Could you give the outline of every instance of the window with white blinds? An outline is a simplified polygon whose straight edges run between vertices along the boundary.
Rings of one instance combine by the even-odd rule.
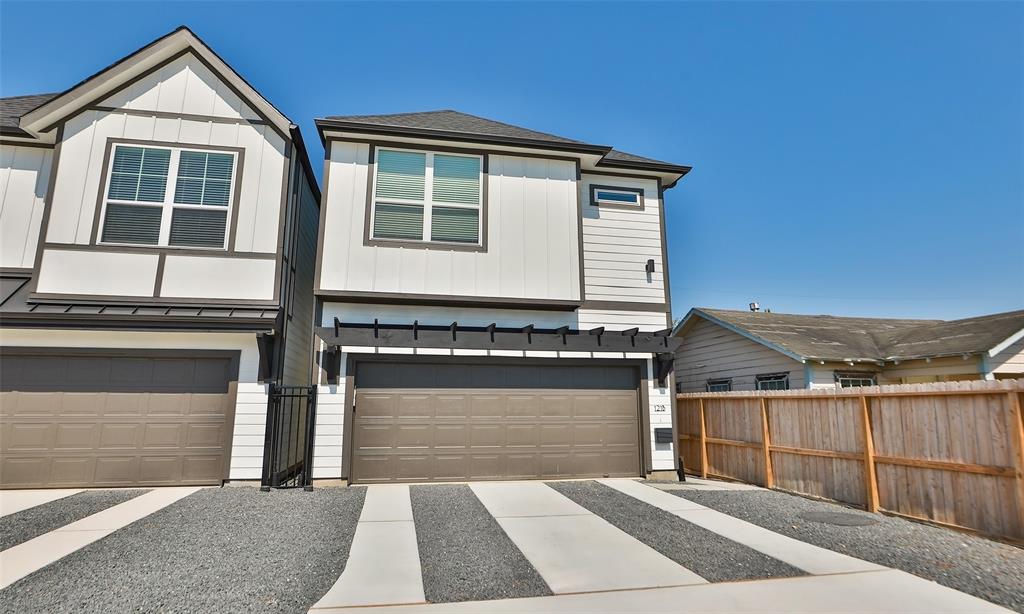
[[[114,144],[111,158],[100,238],[101,243],[117,244],[224,249],[227,243],[227,224],[230,212],[237,159],[236,153],[167,147]]]
[[[378,149],[376,153],[376,168],[371,225],[373,239],[386,240],[474,245],[481,243],[482,173],[482,157],[478,156],[389,149]]]

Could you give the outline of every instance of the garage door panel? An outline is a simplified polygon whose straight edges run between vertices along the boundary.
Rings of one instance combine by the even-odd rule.
[[[61,451],[90,450],[98,447],[100,442],[100,426],[95,423],[63,423],[48,425],[55,434],[50,445],[46,446],[45,450]]]
[[[226,378],[237,374],[237,355],[218,353],[216,357],[120,355],[131,350],[117,350],[118,356],[104,350],[67,349],[67,357],[50,350],[5,348],[0,360],[4,375],[0,391],[0,487],[28,487],[135,486],[171,484],[217,484],[224,478],[229,451],[235,388]],[[39,356],[26,354],[33,351],[44,352]]]
[[[351,480],[360,482],[567,478],[581,476],[640,475],[638,376],[636,368],[523,364],[383,363],[368,362],[357,365]]]

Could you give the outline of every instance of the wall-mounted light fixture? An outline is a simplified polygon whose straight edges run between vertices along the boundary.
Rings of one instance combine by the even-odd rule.
[[[645,269],[646,273],[651,273],[655,272],[655,261],[652,259],[648,259],[646,263]]]

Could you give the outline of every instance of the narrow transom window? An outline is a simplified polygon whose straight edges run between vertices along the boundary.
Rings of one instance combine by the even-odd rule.
[[[607,186],[591,185],[591,204],[594,206],[616,206],[643,209],[643,193],[641,189]]]
[[[727,379],[709,379],[706,384],[707,392],[727,392],[732,390],[731,386],[732,384],[731,379],[725,378]]]
[[[233,152],[203,151],[182,148],[115,144],[109,169],[100,236],[100,242],[110,244],[141,245],[225,249],[227,242],[227,223],[230,211],[237,157]]]
[[[376,176],[374,187],[371,227],[372,239],[412,242],[480,245],[482,230],[482,158],[478,156],[386,149],[378,149],[376,155]]]
[[[778,373],[776,374],[770,374],[758,375],[755,377],[756,387],[757,390],[789,390],[789,377],[788,373]]]
[[[874,374],[863,372],[836,372],[835,377],[840,386],[844,388],[851,387],[874,386],[876,382]]]

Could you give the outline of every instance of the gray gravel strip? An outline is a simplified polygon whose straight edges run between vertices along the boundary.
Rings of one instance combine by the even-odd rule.
[[[431,603],[543,596],[552,594],[546,583],[469,488],[464,485],[413,486],[410,491],[426,599]]]
[[[0,612],[20,613],[53,612],[305,612],[335,583],[345,565],[365,495],[365,488],[318,489],[312,492],[286,490],[263,493],[254,487],[203,489],[56,562],[0,591]]]
[[[126,490],[97,490],[85,491],[37,506],[0,518],[0,551],[7,549],[91,515],[146,493],[148,489],[130,489]]]
[[[822,547],[878,564],[902,570],[1020,612],[1024,612],[1024,549],[959,532],[825,502],[774,491],[669,491],[675,495],[785,535]]]
[[[599,483],[591,481],[577,482],[549,482],[549,486],[643,543],[711,582],[732,581],[806,575],[803,571],[687,521],[675,515]]]

